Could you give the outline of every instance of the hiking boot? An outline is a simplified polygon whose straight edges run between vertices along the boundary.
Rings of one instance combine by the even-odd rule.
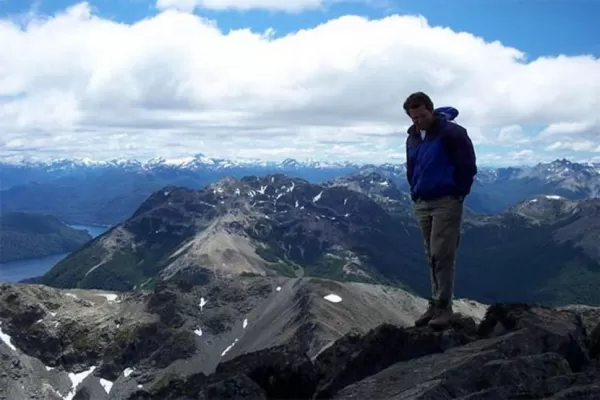
[[[452,322],[453,314],[452,307],[446,307],[437,307],[435,310],[434,317],[429,320],[428,325],[435,329],[442,329],[448,326]]]
[[[429,305],[427,309],[424,314],[423,314],[415,321],[414,326],[419,327],[427,325],[434,316],[435,314],[436,309],[436,305],[434,301],[430,299],[429,304]]]

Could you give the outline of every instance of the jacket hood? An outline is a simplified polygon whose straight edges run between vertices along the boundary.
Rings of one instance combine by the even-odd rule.
[[[455,108],[450,106],[446,106],[442,107],[435,108],[433,112],[435,117],[444,120],[443,122],[452,121],[459,115],[459,111]],[[415,134],[416,130],[414,124],[412,124],[407,131],[408,134]]]
[[[459,115],[459,111],[456,108],[448,106],[449,107],[440,107],[434,110],[434,114],[437,114],[442,116],[448,121],[452,121]]]

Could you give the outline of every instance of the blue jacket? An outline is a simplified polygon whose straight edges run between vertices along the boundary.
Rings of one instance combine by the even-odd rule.
[[[414,125],[409,128],[406,143],[407,177],[413,200],[421,199],[429,200],[449,195],[463,197],[469,195],[477,170],[475,152],[471,141],[465,128],[451,121],[458,115],[458,110],[451,107],[445,107],[434,111],[435,121],[433,125],[427,132],[424,141]]]

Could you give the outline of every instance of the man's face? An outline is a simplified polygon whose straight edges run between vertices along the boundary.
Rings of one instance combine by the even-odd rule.
[[[409,108],[409,115],[418,130],[425,130],[429,128],[432,124],[434,120],[434,116],[432,112],[426,109],[422,104],[419,108]]]

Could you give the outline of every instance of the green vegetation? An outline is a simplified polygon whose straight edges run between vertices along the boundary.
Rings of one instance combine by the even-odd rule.
[[[304,268],[306,275],[309,276],[319,277],[341,281],[345,281],[369,283],[373,283],[378,281],[366,276],[354,274],[346,274],[343,269],[347,262],[344,258],[335,256],[329,254],[325,254],[315,263],[307,265]]]
[[[181,244],[181,237],[167,233],[153,235],[152,240],[146,239],[142,246],[126,246],[110,253],[102,247],[98,239],[89,243],[79,251],[67,257],[60,262],[41,278],[38,282],[52,286],[67,288],[71,287],[120,291],[127,291],[144,284],[144,289],[152,289],[154,284],[153,279],[170,261],[166,258]]]
[[[305,267],[306,274],[309,276],[313,276],[337,280],[346,280],[346,275],[343,271],[343,267],[346,262],[344,259],[336,257],[329,255],[323,255],[317,262],[313,264],[307,265]]]
[[[0,263],[25,259],[42,257],[75,251],[92,238],[87,231],[77,230],[66,225],[56,218],[51,216],[18,212],[8,212],[0,215]]]
[[[502,227],[491,225],[467,231],[463,238],[457,264],[456,289],[457,296],[477,299],[484,302],[507,301],[538,303],[552,305],[572,303],[600,304],[600,292],[596,290],[600,283],[600,265],[571,243],[557,243],[553,236],[554,228],[550,226],[530,226],[516,218]]]

